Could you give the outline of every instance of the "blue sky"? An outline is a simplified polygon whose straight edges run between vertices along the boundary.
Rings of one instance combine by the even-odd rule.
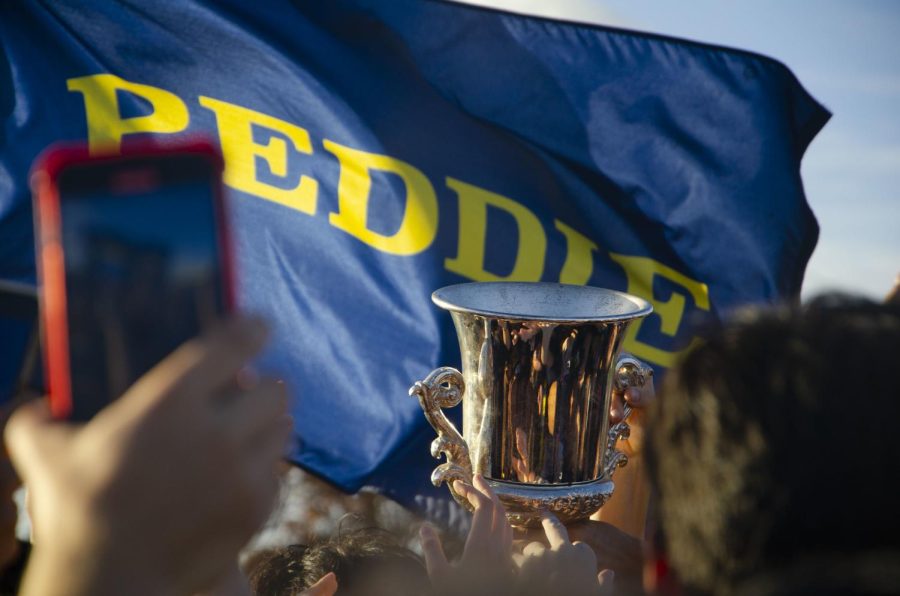
[[[832,119],[812,143],[803,161],[802,172],[808,199],[820,223],[820,241],[808,268],[803,293],[806,298],[829,288],[856,292],[879,298],[886,294],[900,270],[900,0],[817,0],[813,2],[774,0],[693,0],[686,2],[659,0],[465,0],[469,2],[528,13],[644,30],[751,50],[776,58],[792,69],[804,86],[833,113]]]

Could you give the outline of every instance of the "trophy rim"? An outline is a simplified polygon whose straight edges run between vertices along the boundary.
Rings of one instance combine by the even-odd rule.
[[[620,291],[592,286],[555,283],[551,282],[470,282],[442,287],[432,293],[432,301],[441,308],[453,312],[465,313],[506,320],[557,323],[599,323],[622,322],[645,317],[653,312],[653,307],[649,302],[639,297]],[[582,311],[586,300],[602,298],[608,300],[611,296],[619,300],[618,304],[627,303],[633,308],[625,312],[587,312],[583,314],[560,314],[552,312],[552,305],[547,303],[530,302],[525,299],[526,304],[517,308],[499,309],[486,307],[482,304],[477,304],[479,298],[484,298],[484,294],[495,293],[499,301],[506,300],[501,296],[518,291],[520,296],[530,293],[535,295],[543,293],[545,297],[580,294]],[[540,312],[541,306],[546,306],[550,311]]]

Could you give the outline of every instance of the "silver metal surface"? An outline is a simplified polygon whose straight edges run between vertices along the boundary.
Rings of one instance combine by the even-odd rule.
[[[535,282],[476,282],[448,286],[436,290],[432,295],[433,303],[446,310],[499,318],[544,322],[604,322],[627,321],[646,316],[652,312],[652,306],[645,300],[625,293],[597,287]]]
[[[626,463],[625,455],[615,450],[615,441],[628,435],[628,425],[623,421],[609,428],[610,395],[614,385],[620,390],[641,384],[652,371],[634,358],[617,354],[627,326],[653,310],[646,301],[619,292],[589,287],[542,283],[466,283],[441,289],[432,296],[436,304],[450,310],[457,330],[462,358],[462,373],[442,367],[411,388],[439,437],[432,443],[432,456],[446,455],[447,462],[438,466],[431,479],[436,484],[459,478],[471,481],[472,472],[483,475],[494,487],[516,525],[535,525],[542,509],[553,511],[564,521],[586,518],[607,501],[614,488],[610,478],[615,468]],[[457,405],[462,398],[464,439],[439,409]],[[452,490],[454,498],[468,508],[468,503]]]
[[[432,483],[436,486],[446,482],[455,500],[470,509],[468,501],[456,493],[452,485],[453,480],[462,480],[468,483],[472,481],[472,472],[468,447],[463,438],[455,427],[445,416],[441,409],[457,406],[462,399],[464,388],[463,378],[459,371],[449,367],[435,369],[425,380],[417,382],[409,391],[410,395],[417,396],[427,419],[439,436],[431,443],[431,456],[439,460],[441,453],[445,456],[446,462],[436,467],[431,476]]]

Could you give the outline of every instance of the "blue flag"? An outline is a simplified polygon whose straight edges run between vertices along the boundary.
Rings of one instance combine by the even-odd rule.
[[[276,336],[261,365],[283,376],[293,389],[296,430],[293,461],[349,491],[372,485],[407,503],[440,494],[429,486],[431,431],[406,388],[435,367],[459,363],[458,348],[449,316],[432,306],[429,293],[442,285],[475,280],[543,280],[608,287],[643,296],[657,311],[629,334],[624,349],[663,370],[693,341],[689,321],[699,316],[716,317],[741,304],[796,298],[818,228],[805,200],[799,170],[801,156],[829,115],[782,64],[756,54],[640,33],[527,17],[435,0],[219,1],[160,2],[86,0],[5,2],[0,5],[0,278],[34,283],[34,249],[27,173],[34,156],[55,140],[86,140],[93,149],[113,149],[149,136],[161,141],[202,134],[219,143],[224,153],[243,307],[271,318]]]

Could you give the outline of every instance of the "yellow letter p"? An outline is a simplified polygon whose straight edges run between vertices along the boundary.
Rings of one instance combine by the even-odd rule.
[[[177,133],[188,127],[189,115],[186,106],[175,94],[160,88],[126,81],[119,77],[111,74],[98,74],[68,79],[67,86],[70,91],[82,93],[84,99],[88,132],[89,152],[94,153],[101,151],[116,151],[120,149],[122,137],[128,134],[143,133]],[[123,118],[120,111],[118,96],[119,91],[127,92],[148,102],[152,108],[152,112],[146,115]]]

